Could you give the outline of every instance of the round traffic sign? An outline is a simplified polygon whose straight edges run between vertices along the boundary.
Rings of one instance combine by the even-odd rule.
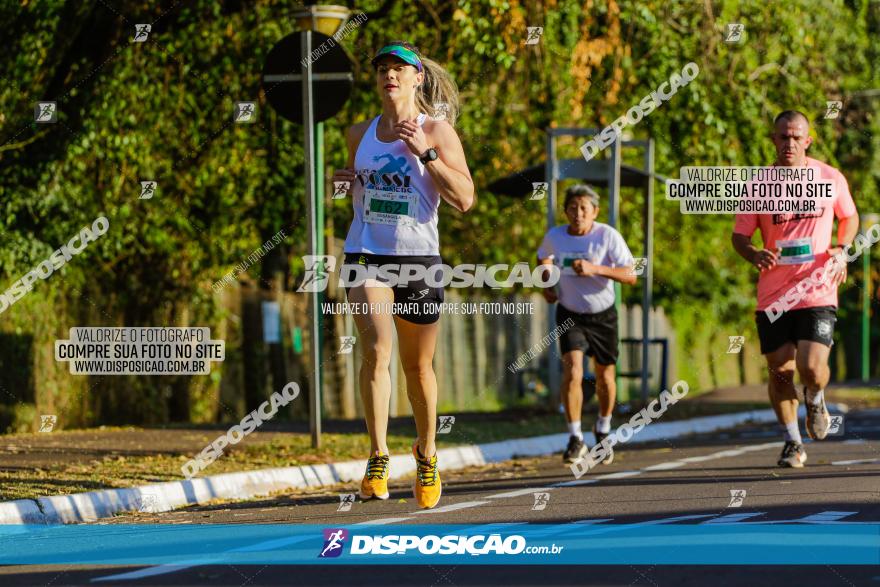
[[[352,63],[345,52],[333,38],[311,30],[311,52],[308,57],[311,64],[313,123],[324,121],[339,112],[350,96],[353,84]],[[307,32],[301,31],[284,37],[268,53],[263,71],[262,82],[264,92],[270,105],[284,118],[301,124],[303,120],[303,39]]]

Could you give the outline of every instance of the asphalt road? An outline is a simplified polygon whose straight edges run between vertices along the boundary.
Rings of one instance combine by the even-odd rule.
[[[695,437],[669,444],[629,445],[618,450],[615,464],[595,469],[577,481],[558,456],[522,460],[444,474],[444,498],[436,510],[419,510],[414,505],[408,479],[392,485],[392,498],[386,502],[355,502],[349,511],[340,511],[340,494],[355,491],[357,487],[343,486],[304,497],[276,497],[237,503],[195,507],[168,513],[118,516],[101,524],[138,523],[181,524],[228,523],[283,523],[337,526],[356,524],[570,524],[575,522],[597,524],[746,524],[758,522],[825,524],[880,521],[880,409],[847,414],[844,435],[806,444],[808,459],[805,469],[780,469],[775,465],[782,443],[773,426],[745,427],[733,432]],[[790,579],[801,585],[845,586],[880,585],[880,567],[815,565],[802,567],[773,567],[771,574],[765,567],[729,566],[619,566],[536,567],[516,566],[399,566],[363,567],[214,565],[179,568],[50,566],[0,568],[0,585],[181,585],[582,585],[779,585]],[[804,564],[811,563],[809,547],[804,547]],[[548,499],[536,498],[535,494],[548,494]]]

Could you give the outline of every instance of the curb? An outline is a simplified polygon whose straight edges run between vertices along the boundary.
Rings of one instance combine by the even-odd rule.
[[[127,511],[163,512],[186,506],[202,504],[214,499],[245,499],[296,488],[312,488],[359,480],[363,473],[363,460],[327,464],[277,468],[223,474],[129,488],[113,489],[68,495],[0,502],[0,524],[65,524],[91,522]],[[521,438],[477,445],[466,445],[438,450],[438,459],[445,471],[504,461],[519,457],[545,456],[558,452],[568,440],[567,432],[536,437]],[[669,422],[656,422],[643,429],[628,442],[637,443],[671,439],[733,427],[746,423],[763,423],[777,421],[772,409],[767,409]],[[415,471],[415,461],[408,455],[397,455],[390,458],[390,479],[399,478]],[[839,404],[828,404],[829,411],[846,412],[846,406]],[[798,409],[802,417],[803,405]]]

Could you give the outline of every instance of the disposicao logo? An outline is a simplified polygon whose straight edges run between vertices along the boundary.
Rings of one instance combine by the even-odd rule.
[[[461,555],[466,554],[474,556],[491,554],[502,555],[513,555],[528,551],[525,538],[518,535],[509,536],[505,538],[497,534],[489,535],[446,535],[442,536],[432,535],[423,536],[411,535],[397,535],[375,536],[353,535],[350,555],[403,555],[413,550],[423,555]]]
[[[373,535],[351,534],[345,529],[324,529],[325,543],[318,558],[340,557],[347,542],[350,538],[349,556],[363,555],[468,555],[472,556],[491,555],[559,555],[565,546],[551,545],[528,545],[525,537],[520,535],[503,536],[499,534],[453,535]]]
[[[339,557],[342,553],[345,540],[348,538],[348,531],[343,529],[324,529],[324,545],[318,558],[332,558]]]

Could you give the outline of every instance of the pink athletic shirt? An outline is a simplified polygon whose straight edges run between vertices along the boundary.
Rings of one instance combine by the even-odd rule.
[[[854,215],[857,211],[845,178],[841,172],[826,163],[807,157],[806,166],[818,168],[817,179],[835,181],[834,198],[825,199],[817,212],[797,214],[737,214],[735,220],[734,233],[752,237],[756,229],[760,229],[764,249],[776,249],[776,241],[810,237],[812,241],[812,249],[815,256],[814,261],[793,265],[776,265],[771,269],[760,272],[757,288],[758,302],[756,311],[762,311],[785,295],[787,291],[818,268],[822,267],[829,257],[827,251],[831,245],[834,217],[841,219]],[[813,287],[792,309],[838,305],[837,287]]]

